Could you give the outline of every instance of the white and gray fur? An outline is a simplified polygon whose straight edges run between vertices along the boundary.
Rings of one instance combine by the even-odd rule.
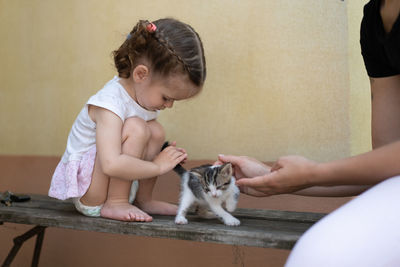
[[[240,221],[229,213],[235,211],[240,192],[238,188],[235,184],[235,178],[232,176],[233,172],[231,163],[224,163],[226,164],[213,166],[211,165],[205,165],[191,169],[187,171],[179,163],[174,169],[181,177],[181,191],[179,207],[175,221],[176,224],[187,224],[186,214],[191,206],[196,205],[198,215],[204,218],[219,218],[225,225],[234,226],[240,225]]]

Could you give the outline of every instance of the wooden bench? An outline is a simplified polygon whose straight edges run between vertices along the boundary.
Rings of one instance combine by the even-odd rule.
[[[237,209],[233,214],[241,221],[241,225],[237,227],[226,226],[217,220],[202,219],[192,214],[188,215],[189,225],[175,225],[173,216],[153,216],[153,221],[149,223],[129,222],[123,222],[109,219],[86,217],[77,212],[70,201],[62,201],[41,195],[31,195],[31,201],[18,203],[14,202],[9,206],[0,203],[0,224],[5,222],[21,224],[35,225],[35,227],[26,233],[14,239],[14,246],[2,266],[9,266],[24,241],[36,235],[37,237],[32,266],[37,266],[39,259],[44,233],[46,227],[54,227],[78,230],[123,234],[196,241],[228,244],[232,245],[251,246],[268,248],[291,249],[302,234],[317,221],[326,214],[317,213],[251,209]]]

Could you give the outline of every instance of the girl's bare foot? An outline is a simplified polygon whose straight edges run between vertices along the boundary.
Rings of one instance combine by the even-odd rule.
[[[101,210],[101,217],[108,218],[116,220],[125,221],[148,222],[152,222],[152,217],[146,213],[135,206],[127,202],[116,202],[106,201]]]
[[[150,214],[167,215],[175,215],[177,214],[178,206],[176,205],[161,201],[154,200],[144,201],[139,201],[135,200],[134,204],[141,208],[144,211]]]

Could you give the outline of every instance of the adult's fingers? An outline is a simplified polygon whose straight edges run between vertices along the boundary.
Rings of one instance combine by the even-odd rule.
[[[218,159],[223,163],[230,162],[234,164],[237,164],[240,159],[240,157],[239,156],[229,155],[224,155],[220,154],[219,156],[218,154]]]
[[[211,165],[221,165],[224,163],[222,161],[218,160],[216,161]]]
[[[262,176],[258,176],[253,178],[243,178],[236,181],[236,184],[239,186],[243,186],[256,187],[254,188],[261,187],[266,187],[268,182],[271,178],[272,175],[273,177],[273,173]]]
[[[256,197],[264,197],[268,195],[255,189],[250,187],[243,186],[239,186],[240,191],[245,194]]]
[[[270,170],[270,172],[276,171],[282,168],[282,166],[279,162],[275,162],[272,166]]]

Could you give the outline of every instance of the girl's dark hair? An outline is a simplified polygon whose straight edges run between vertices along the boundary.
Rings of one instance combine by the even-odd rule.
[[[155,31],[148,29],[150,22],[142,20],[137,23],[119,49],[113,52],[115,65],[119,74],[119,77],[126,78],[130,77],[131,70],[140,63],[139,60],[144,58],[150,61],[151,69],[155,72],[165,76],[171,73],[187,73],[191,81],[198,86],[202,86],[206,77],[206,65],[203,46],[200,38],[196,31],[189,25],[171,18],[157,20],[152,23],[157,27]]]

